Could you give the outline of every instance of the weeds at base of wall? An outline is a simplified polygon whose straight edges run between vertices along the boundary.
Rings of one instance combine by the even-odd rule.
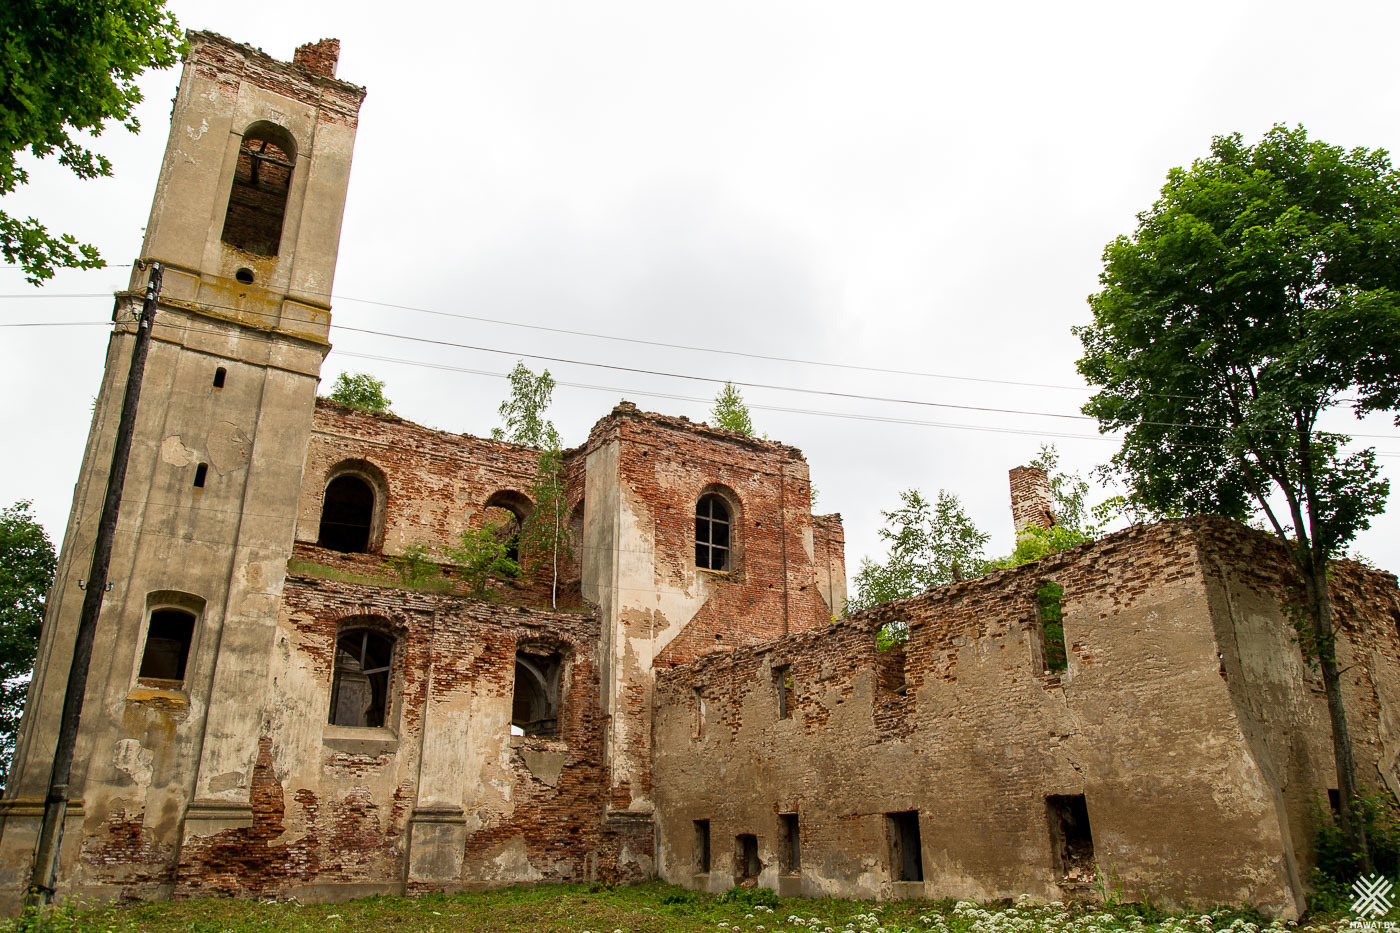
[[[213,898],[95,908],[71,906],[0,922],[0,933],[176,933],[239,933],[383,930],[561,933],[608,933],[621,930],[655,933],[981,933],[1346,933],[1351,919],[1322,917],[1304,924],[1266,920],[1250,908],[1222,908],[1203,913],[1171,913],[1149,904],[1032,904],[1025,898],[983,906],[967,901],[906,900],[879,903],[831,898],[779,898],[769,889],[741,888],[717,896],[651,881],[640,885],[583,884],[524,886],[457,895],[428,894],[410,898],[377,896],[336,904],[277,903]]]
[[[310,561],[291,559],[288,563],[288,574],[333,581],[436,593],[452,594],[457,592],[457,588],[451,580],[438,576],[416,579],[402,575],[394,577],[349,572]]]

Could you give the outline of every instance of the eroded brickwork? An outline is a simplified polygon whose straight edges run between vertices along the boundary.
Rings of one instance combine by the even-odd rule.
[[[834,625],[695,661],[659,675],[654,749],[663,878],[718,891],[736,882],[728,866],[736,835],[757,834],[764,868],[759,883],[794,892],[992,898],[1028,893],[1046,899],[1094,893],[1056,850],[1050,821],[1055,799],[1083,797],[1091,824],[1094,858],[1123,893],[1171,903],[1245,902],[1287,916],[1300,909],[1316,806],[1332,784],[1325,700],[1307,685],[1295,634],[1282,608],[1288,596],[1286,555],[1275,541],[1223,520],[1195,519],[1133,529],[1025,566],[888,604]],[[1400,679],[1395,577],[1341,564],[1334,587],[1347,640],[1342,657],[1356,659],[1346,687],[1359,761],[1372,782],[1394,783],[1394,690]],[[1062,673],[1045,668],[1036,592],[1046,579],[1064,586],[1064,628],[1070,663]],[[891,863],[888,813],[918,811],[925,881],[900,882]],[[784,877],[778,867],[779,813],[799,816],[803,851],[801,873]],[[695,873],[694,820],[710,821],[712,872]],[[874,633],[893,620],[910,627],[905,650],[878,651]],[[779,717],[772,670],[787,666],[795,696],[790,717]]]

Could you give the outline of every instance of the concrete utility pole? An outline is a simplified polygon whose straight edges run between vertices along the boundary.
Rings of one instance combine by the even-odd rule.
[[[163,274],[162,264],[152,263],[134,343],[106,491],[74,647],[47,796],[35,854],[27,902],[32,905],[48,905],[52,900],[57,875],[62,832],[68,801],[69,780],[97,624],[107,585],[108,572],[144,373]]]

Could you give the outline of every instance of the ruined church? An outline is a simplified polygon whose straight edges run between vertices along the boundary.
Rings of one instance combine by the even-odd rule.
[[[1041,560],[846,617],[841,516],[811,514],[808,466],[798,449],[619,404],[564,459],[575,556],[564,566],[562,608],[550,610],[544,581],[528,574],[496,580],[488,600],[468,595],[451,565],[429,586],[399,576],[393,561],[418,545],[438,550],[491,520],[525,517],[537,451],[344,408],[316,397],[331,317],[329,302],[362,88],[337,78],[335,40],[300,47],[289,64],[215,34],[192,32],[146,236],[129,291],[117,294],[106,367],[48,608],[10,782],[0,803],[0,901],[13,909],[27,885],[146,272],[140,263],[160,261],[165,271],[77,751],[58,879],[60,896],[105,899],[228,895],[323,900],[532,882],[660,879],[711,892],[747,883],[791,894],[873,897],[1150,897],[1162,905],[1247,904],[1291,917],[1303,908],[1315,834],[1335,784],[1325,698],[1284,610],[1293,583],[1277,541],[1225,520],[1192,517],[1129,529]],[[1345,694],[1362,782],[1377,794],[1400,795],[1400,598],[1395,577],[1343,561],[1333,573]],[[1016,522],[1044,521],[1043,477],[1020,469],[1011,475]],[[1052,632],[1041,603],[1053,583],[1062,631]],[[908,639],[882,647],[876,633],[894,623]]]

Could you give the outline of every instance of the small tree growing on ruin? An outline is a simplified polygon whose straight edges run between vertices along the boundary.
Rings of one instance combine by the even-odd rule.
[[[1170,171],[1158,202],[1138,216],[1137,231],[1106,246],[1100,291],[1089,298],[1093,323],[1074,329],[1086,350],[1078,369],[1099,390],[1084,407],[1104,431],[1124,431],[1124,441],[1110,466],[1127,480],[1133,501],[1161,513],[1213,512],[1242,520],[1260,512],[1287,547],[1301,584],[1301,630],[1321,667],[1332,730],[1342,828],[1362,873],[1371,867],[1335,646],[1335,617],[1327,580],[1328,565],[1384,507],[1388,489],[1370,448],[1358,448],[1342,433],[1319,430],[1320,417],[1346,401],[1356,414],[1396,410],[1400,395],[1400,179],[1383,150],[1337,148],[1307,137],[1305,129],[1276,126],[1256,145],[1246,146],[1238,134],[1213,138],[1210,156]]]
[[[347,407],[366,412],[379,414],[388,413],[391,402],[384,394],[385,383],[367,373],[342,373],[338,375],[329,396],[330,400]]]
[[[565,490],[562,452],[555,446],[547,449],[541,454],[536,475],[530,489],[530,497],[536,505],[526,518],[520,533],[520,545],[527,571],[533,574],[548,566],[551,573],[551,606],[557,608],[560,565],[572,558],[574,552],[571,529],[568,522],[568,506]]]
[[[491,435],[494,440],[504,441],[538,449],[560,448],[560,440],[557,429],[543,416],[551,402],[555,381],[547,369],[537,376],[519,360],[508,377],[512,394],[497,407],[505,426],[493,429]]]
[[[732,383],[726,382],[716,397],[710,417],[715,427],[754,437],[754,429],[751,418],[750,412],[739,391]]]
[[[491,578],[498,576],[517,576],[520,571],[519,563],[509,556],[509,537],[502,526],[489,521],[479,528],[469,528],[463,532],[456,546],[446,550],[446,558],[458,568],[461,578],[472,596],[481,597],[485,595]]]

